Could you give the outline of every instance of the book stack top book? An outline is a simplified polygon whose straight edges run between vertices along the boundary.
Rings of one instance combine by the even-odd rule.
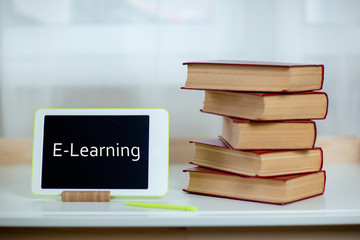
[[[182,63],[188,66],[188,71],[187,80],[184,88],[191,89],[199,89],[208,90],[212,89],[219,90],[244,91],[261,92],[293,92],[317,90],[322,89],[324,77],[324,66],[320,64],[307,64],[285,63],[250,61],[237,61],[215,60],[216,61],[193,62]]]
[[[320,64],[300,64],[265,62],[235,61],[216,60],[203,62],[186,62],[188,69],[187,81],[182,89],[205,90],[205,96],[204,105],[200,112],[218,115],[223,117],[222,133],[219,139],[195,140],[191,141],[195,146],[195,155],[191,163],[196,164],[200,168],[186,170],[190,175],[189,187],[184,191],[246,200],[284,204],[324,193],[325,179],[325,171],[322,171],[323,159],[322,149],[315,146],[317,132],[315,120],[325,119],[327,115],[329,98],[325,92],[317,91],[322,89],[324,78],[324,66]],[[286,183],[283,187],[289,196],[285,196],[281,193],[265,197],[265,190],[260,187],[269,183],[269,190],[273,185]],[[223,183],[228,182],[225,187],[221,184],[206,184],[210,181],[214,183],[218,181]],[[232,182],[239,182],[239,186],[228,187]],[[279,182],[277,176],[284,176],[285,181]],[[300,191],[293,190],[301,187],[305,188]],[[311,189],[310,185],[316,185],[315,189]],[[300,186],[291,185],[296,182]],[[275,188],[271,191],[281,191]]]

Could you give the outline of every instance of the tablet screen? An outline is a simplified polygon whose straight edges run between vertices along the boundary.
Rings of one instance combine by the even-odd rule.
[[[97,115],[92,116],[70,115],[49,115],[44,117],[44,128],[43,139],[41,187],[47,189],[147,189],[149,184],[149,115],[131,115],[111,116],[107,115],[103,116]]]

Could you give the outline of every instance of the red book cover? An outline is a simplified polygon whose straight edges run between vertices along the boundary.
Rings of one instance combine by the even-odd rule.
[[[261,122],[260,121],[256,121],[245,119],[238,118],[232,117],[227,117],[229,118],[235,123],[260,123],[261,125]],[[281,121],[272,121],[270,122],[279,123],[283,122],[290,123],[311,123],[315,124],[315,122],[311,120],[285,120]]]
[[[258,155],[269,153],[279,152],[298,151],[315,149],[319,149],[322,153],[322,149],[319,147],[308,148],[302,149],[286,149],[266,150],[241,150],[232,148],[220,135],[219,138],[211,139],[191,140],[188,142],[193,143],[198,143],[212,146],[222,148],[230,149],[236,151],[240,151],[251,152]]]
[[[230,92],[246,94],[254,95],[259,96],[268,96],[285,95],[296,95],[313,94],[326,94],[326,92],[320,91],[311,91],[293,92],[255,92],[243,91],[245,92],[240,91],[226,90],[210,89],[212,90],[205,90],[207,91],[211,91],[226,92]]]
[[[196,166],[197,167],[193,167],[183,170],[183,172],[198,172],[205,173],[222,175],[235,176],[246,178],[258,178],[260,177],[249,176],[238,174],[230,173],[222,171],[215,170],[207,168]],[[311,174],[312,173],[301,173],[297,174],[285,175],[277,176],[265,177],[261,177],[261,179],[271,179],[275,180],[286,181],[296,178]],[[318,172],[324,172],[326,171],[322,170]]]
[[[187,62],[182,63],[184,64],[182,65],[195,64],[211,64],[230,65],[237,65],[256,66],[262,66],[281,67],[290,67],[288,68],[295,67],[300,67],[305,66],[303,67],[312,66],[319,66],[324,67],[324,65],[322,64],[312,64],[296,63],[276,62],[258,61],[254,61],[234,60],[209,60],[205,61]]]

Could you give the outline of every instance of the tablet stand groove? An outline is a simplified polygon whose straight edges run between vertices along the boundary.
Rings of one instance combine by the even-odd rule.
[[[67,202],[109,202],[111,198],[110,193],[110,191],[63,191],[61,195],[62,197],[62,201]]]

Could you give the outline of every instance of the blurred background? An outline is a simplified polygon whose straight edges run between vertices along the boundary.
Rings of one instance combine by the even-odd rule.
[[[360,0],[212,0],[74,0],[0,0],[0,135],[6,137],[31,137],[33,132],[33,119],[36,109],[43,108],[164,108],[170,112],[170,137],[215,136],[221,134],[221,119],[217,116],[200,113],[204,96],[204,92],[191,90],[180,90],[186,81],[187,67],[181,64],[186,61],[225,59],[325,64],[325,80],[323,90],[328,93],[330,100],[329,113],[325,121],[317,121],[319,136],[360,136]]]

